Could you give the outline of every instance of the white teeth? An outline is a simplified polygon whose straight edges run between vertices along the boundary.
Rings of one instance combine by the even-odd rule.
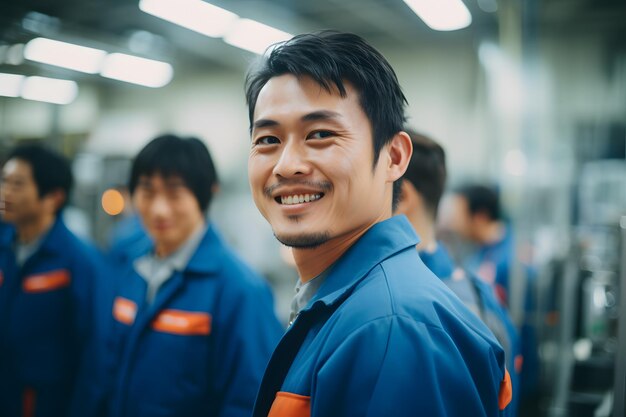
[[[302,194],[304,195],[282,196],[280,197],[281,203],[285,205],[300,204],[307,202],[311,202],[321,198],[321,194]]]

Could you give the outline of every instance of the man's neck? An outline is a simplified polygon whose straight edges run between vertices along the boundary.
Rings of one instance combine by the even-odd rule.
[[[29,244],[36,240],[51,228],[56,219],[56,215],[43,215],[28,222],[16,226],[17,235],[19,243],[24,244]]]
[[[434,221],[431,216],[424,212],[424,210],[414,210],[408,218],[409,221],[420,238],[420,242],[416,246],[417,250],[431,253],[435,251],[437,247],[436,235],[435,230]]]
[[[386,213],[364,227],[334,238],[314,249],[309,249],[293,248],[293,255],[300,278],[301,282],[305,283],[318,276],[333,264],[374,225],[379,222],[391,217],[391,213]]]

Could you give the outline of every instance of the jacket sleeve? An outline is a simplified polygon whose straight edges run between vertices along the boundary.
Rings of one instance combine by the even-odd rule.
[[[416,322],[410,318],[392,316],[378,319],[364,325],[348,337],[330,354],[318,371],[311,395],[311,415],[316,417],[329,416],[361,417],[390,416],[424,416],[433,417],[498,416],[502,415],[498,405],[498,396],[503,375],[496,356],[488,345],[479,340],[473,345],[457,346],[446,332],[441,329]],[[475,362],[469,367],[465,359]]]
[[[216,342],[215,356],[213,360],[214,366],[214,382],[217,395],[216,402],[220,404],[216,414],[221,417],[247,417],[251,415],[256,397],[266,366],[273,351],[284,331],[274,314],[273,299],[269,289],[264,283],[239,290],[236,294],[227,292],[221,301],[223,308],[220,312],[219,321],[213,332]]]

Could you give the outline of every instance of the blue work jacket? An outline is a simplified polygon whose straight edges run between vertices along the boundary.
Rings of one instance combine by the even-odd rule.
[[[509,304],[509,283],[515,259],[514,240],[512,230],[510,225],[506,225],[504,236],[497,242],[481,245],[475,253],[468,258],[465,265],[468,270],[479,277],[484,281],[493,286],[495,292],[498,300],[506,309]]]
[[[21,268],[17,265],[13,248],[14,232],[3,226],[0,243],[0,415],[4,417],[66,417],[74,391],[78,367],[91,332],[93,286],[102,267],[102,262],[96,250],[82,242],[67,229],[59,217],[44,238],[40,246]]]
[[[438,241],[437,248],[434,252],[419,251],[420,256],[426,266],[446,284],[464,303],[469,309],[478,315],[494,334],[505,351],[506,365],[511,377],[513,392],[513,397],[511,403],[507,408],[511,417],[516,416],[520,389],[520,381],[519,377],[522,364],[521,346],[518,333],[508,313],[500,304],[492,287],[476,276],[460,268],[455,267],[454,263],[443,244]]]
[[[274,314],[272,295],[266,282],[243,263],[222,241],[211,225],[183,272],[177,271],[162,285],[151,304],[146,302],[146,284],[129,262],[115,277],[115,287],[108,311],[109,329],[103,344],[108,346],[104,353],[106,392],[98,392],[100,386],[95,386],[90,395],[96,400],[101,396],[101,405],[86,405],[86,410],[104,410],[109,417],[162,416],[199,417],[226,416],[233,417],[250,415],[265,367],[276,344],[284,331]]]
[[[510,381],[504,365],[504,353],[492,334],[421,261],[415,249],[418,239],[405,216],[397,216],[374,225],[333,265],[317,293],[299,315],[276,348],[265,373],[254,410],[254,417],[298,417],[394,416],[461,417],[499,416],[510,400]]]

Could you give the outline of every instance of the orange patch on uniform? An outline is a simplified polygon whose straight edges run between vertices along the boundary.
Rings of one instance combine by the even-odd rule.
[[[120,322],[129,325],[133,325],[137,311],[137,304],[134,302],[125,298],[119,296],[115,298],[113,308],[113,315],[116,320]]]
[[[28,293],[34,293],[47,292],[69,286],[71,281],[69,272],[66,270],[56,270],[37,274],[26,277],[23,282],[22,285],[23,290]]]
[[[514,360],[515,371],[518,373],[520,373],[522,369],[523,365],[523,356],[520,354],[516,356]]]
[[[276,393],[276,397],[269,412],[268,417],[310,417],[311,412],[310,407],[310,396],[305,396],[283,391]]]
[[[4,276],[3,275],[2,270],[0,270],[0,286],[2,286],[4,280]]]
[[[157,331],[181,335],[210,335],[212,318],[208,313],[198,312],[191,312],[171,309],[161,311],[152,322],[152,328]]]
[[[498,400],[500,410],[504,410],[512,400],[512,385],[510,376],[509,372],[505,368],[505,374],[503,379],[500,384],[500,388]]]

